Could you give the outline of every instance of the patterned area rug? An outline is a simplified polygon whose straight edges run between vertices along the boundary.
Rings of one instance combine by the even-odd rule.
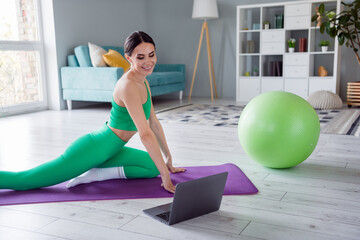
[[[182,123],[202,125],[231,127],[236,128],[242,111],[245,106],[237,105],[214,105],[206,104],[202,105],[194,104],[184,106],[159,112],[156,114],[162,123]],[[360,109],[339,109],[335,110],[316,110],[319,117],[320,123],[321,133],[349,135],[360,136]]]

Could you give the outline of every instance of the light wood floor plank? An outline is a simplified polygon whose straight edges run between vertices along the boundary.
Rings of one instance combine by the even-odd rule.
[[[239,239],[250,240],[255,238],[241,236],[237,234],[233,234],[206,229],[190,226],[185,223],[181,223],[174,225],[170,227],[165,225],[161,223],[145,217],[140,216],[135,219],[120,229],[133,232],[139,232],[144,233],[148,235],[163,238],[177,240],[185,240],[190,239],[194,240],[207,239],[211,240],[226,239]],[[139,226],[143,226],[140,229]],[[239,232],[242,230],[239,228]]]
[[[295,240],[312,240],[310,239],[319,240],[337,240],[341,239],[346,240],[350,238],[336,237],[325,234],[320,234],[315,232],[309,231],[303,231],[295,229],[291,229],[273,225],[254,222],[251,222],[242,234],[242,235],[261,238],[263,239],[276,240],[290,240],[288,239]]]
[[[310,186],[303,185],[300,181],[299,184],[283,182],[276,182],[257,180],[253,180],[253,183],[259,188],[263,190],[283,191],[287,191],[287,193],[293,193],[302,194],[321,197],[330,198],[340,199],[350,201],[355,201],[360,202],[360,192],[352,192],[341,190],[330,189],[322,187]]]
[[[360,203],[359,198],[353,198],[358,200],[348,200],[338,199],[337,196],[329,197],[322,197],[318,196],[301,194],[293,193],[287,193],[282,200],[282,201],[294,203],[303,205],[307,205],[324,208],[337,209],[343,210],[351,212],[357,212],[360,216]]]
[[[222,211],[215,213],[224,216],[236,218],[253,222],[257,222],[284,227],[292,229],[297,229],[303,231],[309,231],[341,238],[342,237],[346,238],[355,239],[360,235],[360,227],[357,225],[348,224],[337,221],[331,221],[327,219],[321,219],[315,218],[311,215],[304,216],[296,215],[289,214],[285,212],[276,212],[271,209],[263,210],[265,209],[260,209],[256,206],[251,208],[238,206],[238,201],[241,201],[240,197],[238,200],[231,202],[231,204],[226,203],[222,204],[221,209]]]
[[[0,210],[0,226],[11,227],[22,230],[25,230],[34,231],[53,222],[57,220],[59,218],[54,217],[41,215],[30,213],[23,212],[5,208],[7,207],[1,207]]]
[[[0,226],[0,232],[1,240],[16,240],[20,239],[33,240],[65,240],[65,238],[61,238],[50,236],[43,234],[35,233],[30,231],[26,231],[12,228]]]
[[[57,237],[75,240],[116,240],[120,239],[135,240],[149,240],[162,239],[155,237],[149,236],[142,234],[134,233],[112,228],[103,227],[84,223],[77,222],[61,219],[60,219],[38,230],[37,232]],[[141,229],[141,226],[138,227]]]
[[[311,186],[309,187],[313,186],[318,188],[322,188],[340,190],[350,192],[356,192],[354,193],[360,192],[360,185],[355,183],[343,182],[330,180],[316,179],[299,176],[290,176],[292,177],[282,175],[278,175],[272,174],[265,178],[266,181],[273,182],[280,182],[298,185]],[[296,186],[292,186],[295,187],[296,189]]]
[[[233,205],[242,208],[251,208],[260,209],[266,211],[270,211],[296,216],[310,217],[315,219],[332,221],[339,222],[347,224],[356,225],[360,226],[360,216],[358,212],[350,212],[345,209],[335,209],[325,208],[320,206],[306,205],[300,203],[284,201],[278,201],[270,199],[258,198],[254,196],[244,196],[240,197],[230,196],[225,196],[223,204]]]
[[[121,213],[115,209],[111,210],[107,209],[102,209],[87,207],[89,206],[72,205],[64,203],[49,203],[45,204],[36,204],[16,205],[7,207],[5,208],[16,210],[20,212],[24,212],[29,213],[45,216],[50,216],[63,219],[80,222],[101,226],[113,228],[119,228],[128,222],[132,220],[135,216]]]

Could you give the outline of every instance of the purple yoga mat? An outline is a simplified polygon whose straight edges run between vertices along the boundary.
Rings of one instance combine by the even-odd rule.
[[[114,180],[110,180],[79,185],[75,187],[68,189],[66,187],[67,182],[45,188],[32,190],[23,191],[5,190],[0,190],[0,205],[24,204],[37,203],[76,201],[105,200],[118,199],[158,198],[167,197],[173,197],[173,195],[160,187],[161,183],[161,177],[149,179]],[[171,174],[171,178],[174,184],[191,180],[223,172],[229,172],[224,195],[232,195],[255,194],[258,190],[240,169],[235,164],[223,164],[225,165],[211,166],[186,167],[187,171],[182,173]]]

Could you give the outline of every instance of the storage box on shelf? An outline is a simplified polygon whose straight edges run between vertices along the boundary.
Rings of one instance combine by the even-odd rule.
[[[237,46],[236,97],[238,102],[248,102],[254,97],[264,92],[276,90],[288,91],[305,98],[315,91],[322,90],[328,90],[337,93],[339,82],[338,78],[339,68],[338,44],[336,40],[330,38],[325,34],[321,34],[315,23],[311,23],[311,18],[316,12],[316,7],[324,2],[326,10],[335,9],[339,13],[340,1],[336,0],[320,0],[318,1],[302,1],[255,5],[245,5],[237,6]],[[330,41],[330,46],[328,52],[322,52],[319,45],[319,41]],[[295,53],[289,53],[287,41],[291,38],[295,39]],[[327,77],[319,77],[318,70],[321,65],[327,71]],[[259,69],[258,76],[251,73],[254,67]],[[263,22],[270,23],[270,29],[265,29]],[[250,44],[252,51],[248,51]]]

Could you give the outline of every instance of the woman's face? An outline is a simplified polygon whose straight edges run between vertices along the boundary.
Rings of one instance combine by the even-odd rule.
[[[157,61],[154,45],[150,43],[143,42],[137,46],[133,51],[131,56],[126,55],[127,60],[131,63],[131,70],[139,73],[146,76],[150,75],[153,71],[155,65]]]

